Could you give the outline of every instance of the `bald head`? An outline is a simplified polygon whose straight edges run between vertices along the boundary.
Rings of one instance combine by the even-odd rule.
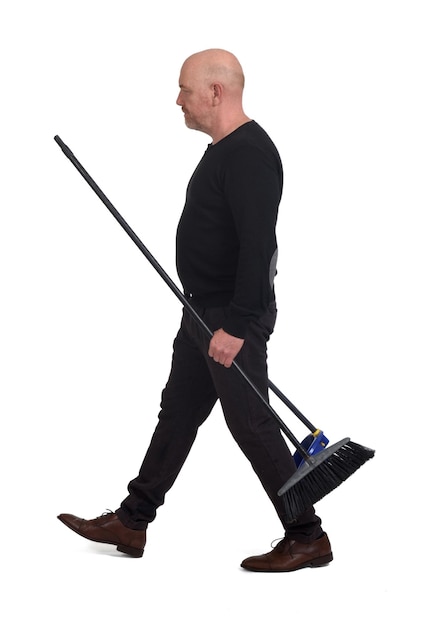
[[[244,84],[244,76],[242,68],[237,58],[230,52],[220,49],[208,49],[194,54],[187,58],[182,66],[179,79],[180,92],[176,103],[182,107],[185,117],[185,121],[188,127],[205,132],[213,138],[213,144],[250,119],[243,113],[242,100]]]
[[[209,49],[191,55],[184,63],[183,67],[188,66],[198,76],[207,83],[220,82],[226,89],[235,90],[242,92],[244,85],[244,74],[241,66],[234,54],[222,49]]]

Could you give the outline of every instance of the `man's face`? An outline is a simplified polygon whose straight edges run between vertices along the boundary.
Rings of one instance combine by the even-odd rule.
[[[202,76],[202,71],[194,64],[190,62],[186,62],[182,68],[179,79],[179,83],[180,91],[176,103],[181,107],[184,114],[186,124],[188,128],[211,134],[212,93],[211,86],[206,83]]]

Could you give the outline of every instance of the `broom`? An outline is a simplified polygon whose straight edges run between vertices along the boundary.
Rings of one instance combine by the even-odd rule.
[[[326,449],[329,441],[321,430],[315,427],[283,393],[272,381],[268,379],[268,386],[275,394],[300,420],[312,433],[300,443],[310,456],[317,455],[316,460],[326,464],[323,468],[323,473],[330,472],[336,477],[329,491],[325,480],[322,486],[318,486],[317,481],[321,478],[318,474],[311,472],[310,466],[311,458],[308,467],[302,465],[306,460],[306,456],[300,454],[298,448],[293,456],[298,469],[278,492],[283,498],[287,519],[291,521],[299,514],[326,495],[358,469],[361,465],[374,456],[374,450],[355,443],[346,438]],[[300,484],[304,478],[304,485]],[[319,497],[319,493],[324,493]]]
[[[277,422],[281,430],[295,447],[303,462],[292,476],[279,490],[278,495],[282,496],[288,521],[295,520],[301,514],[332,491],[348,478],[368,460],[373,457],[375,451],[345,438],[333,445],[311,454],[306,449],[296,438],[262,394],[234,360],[233,366],[243,378]],[[211,339],[213,333],[193,308],[188,300],[164,270],[77,159],[65,143],[57,135],[53,138],[67,157],[155,269],[178,298],[186,309]],[[269,380],[269,386],[296,414],[312,431],[315,437],[317,431],[277,388]]]

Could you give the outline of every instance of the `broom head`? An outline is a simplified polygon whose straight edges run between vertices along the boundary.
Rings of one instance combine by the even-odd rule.
[[[367,461],[374,457],[374,450],[353,442],[346,438],[308,458],[279,491],[278,495],[283,497],[287,521],[290,522],[295,520],[311,506],[332,491],[348,478]]]

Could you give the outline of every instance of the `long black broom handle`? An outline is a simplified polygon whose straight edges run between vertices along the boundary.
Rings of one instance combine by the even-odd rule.
[[[211,338],[213,333],[194,309],[188,300],[146,247],[141,240],[118,211],[81,164],[66,144],[65,144],[57,134],[54,139],[67,157],[101,200],[144,255],[178,298],[187,310],[207,334]],[[233,364],[234,367],[248,384],[278,423],[282,431],[295,446],[298,451],[306,460],[310,460],[310,456],[302,445],[296,438],[258,389],[234,359]],[[289,402],[284,395],[279,392],[283,400]],[[277,388],[273,385],[272,390]]]
[[[301,412],[283,393],[269,378],[268,383],[269,387],[274,393],[304,424],[313,433],[318,430]]]

